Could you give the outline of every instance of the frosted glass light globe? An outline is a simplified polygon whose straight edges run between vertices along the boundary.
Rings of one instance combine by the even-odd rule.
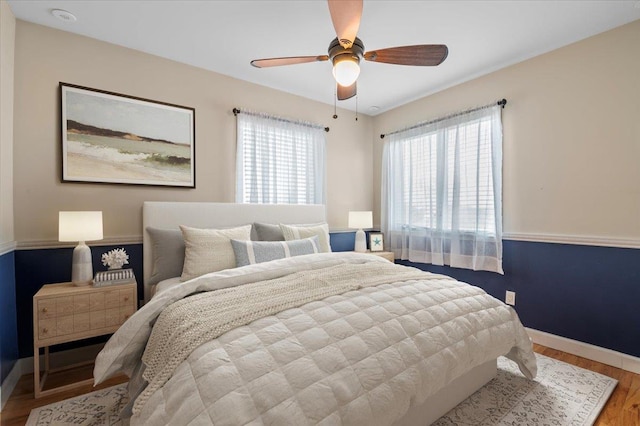
[[[356,60],[355,61],[352,57],[348,57],[343,59],[336,58],[333,69],[333,74],[336,82],[342,86],[347,87],[352,85],[356,81],[358,77],[360,72],[360,68]]]

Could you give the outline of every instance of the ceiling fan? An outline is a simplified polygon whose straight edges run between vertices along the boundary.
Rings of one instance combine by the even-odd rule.
[[[365,52],[363,42],[356,36],[359,28],[363,6],[363,0],[327,0],[331,17],[337,36],[330,44],[328,50],[328,55],[287,57],[258,59],[251,61],[252,66],[259,68],[279,66],[331,60],[333,64],[333,74],[337,84],[337,100],[345,100],[357,95],[357,81],[360,71],[359,63],[362,58],[368,61],[402,65],[423,66],[437,66],[445,60],[448,54],[448,49],[446,45],[437,44],[433,45],[414,45],[388,48]]]

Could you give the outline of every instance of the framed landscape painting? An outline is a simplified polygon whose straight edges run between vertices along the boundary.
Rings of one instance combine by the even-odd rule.
[[[63,83],[60,82],[62,130],[62,182],[90,182],[170,186],[195,188],[195,110],[191,108]]]

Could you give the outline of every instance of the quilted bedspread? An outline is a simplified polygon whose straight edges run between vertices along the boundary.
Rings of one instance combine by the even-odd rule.
[[[418,404],[472,368],[503,354],[517,362],[525,377],[535,377],[536,367],[530,341],[514,310],[479,289],[444,276],[425,273],[411,279],[351,290],[269,315],[233,329],[197,347],[179,363],[166,383],[152,392],[131,419],[131,424],[322,424],[389,425],[400,419],[412,404]],[[307,270],[321,270],[345,263],[388,262],[370,255],[326,253],[292,258],[208,274],[167,290],[157,295],[114,334],[96,360],[94,375],[97,383],[120,371],[131,375],[139,363],[155,322],[166,307],[191,294],[281,278]]]

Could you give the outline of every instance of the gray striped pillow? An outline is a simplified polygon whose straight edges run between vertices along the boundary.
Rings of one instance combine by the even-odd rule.
[[[320,251],[318,247],[318,237],[314,236],[310,238],[288,241],[245,241],[232,239],[231,242],[235,255],[237,267],[279,259],[308,254],[318,253]]]

